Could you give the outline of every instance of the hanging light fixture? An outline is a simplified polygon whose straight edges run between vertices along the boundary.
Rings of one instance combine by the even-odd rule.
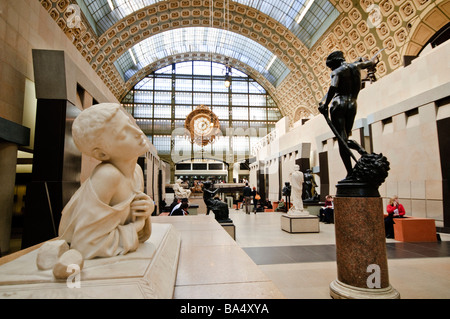
[[[225,80],[224,84],[226,88],[229,88],[231,85],[231,79],[232,81],[231,75],[232,73],[228,58],[226,59],[225,70]],[[226,2],[224,6],[224,29],[228,31],[229,31],[229,22],[230,16],[229,7],[229,0],[226,0]]]
[[[229,88],[231,84],[231,72],[232,74],[231,68],[228,64],[228,62],[225,67],[226,68],[225,72],[226,70],[225,79],[225,87]]]

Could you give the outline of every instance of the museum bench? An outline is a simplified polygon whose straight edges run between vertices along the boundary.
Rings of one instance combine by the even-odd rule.
[[[408,216],[404,216],[403,218],[394,218],[394,239],[398,241],[409,242],[437,242],[437,237],[435,223],[435,219],[425,218],[420,218]]]

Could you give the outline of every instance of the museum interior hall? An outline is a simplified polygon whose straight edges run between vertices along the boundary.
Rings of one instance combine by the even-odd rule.
[[[450,0],[0,0],[0,298],[292,299],[450,299],[450,73]],[[115,156],[137,165],[146,204],[145,227],[151,228],[151,236],[141,241],[142,228],[135,228],[140,241],[132,250],[90,259],[81,250],[81,289],[67,289],[66,281],[33,261],[45,248],[66,239],[67,251],[75,250],[76,238],[63,238],[64,214],[86,185],[94,187],[102,168],[116,165]],[[114,104],[124,111],[145,150],[133,158],[135,143],[120,134],[120,126],[105,128],[106,136],[90,138],[112,150],[107,154],[81,150],[75,127],[87,110]],[[130,213],[114,225],[114,240],[121,248],[125,226],[137,225],[133,205],[126,206]],[[95,187],[90,195],[109,208],[116,209],[113,194],[107,203]],[[108,278],[100,268],[109,266],[108,258],[118,258],[117,269]],[[187,197],[187,215],[175,216],[173,206]],[[102,185],[108,191],[132,182],[126,181]],[[77,213],[71,233],[81,229]],[[96,232],[110,222],[100,219]],[[82,134],[95,136],[86,125]],[[102,240],[94,237],[88,245]],[[91,122],[102,121],[99,114]],[[80,199],[90,206],[87,196]]]

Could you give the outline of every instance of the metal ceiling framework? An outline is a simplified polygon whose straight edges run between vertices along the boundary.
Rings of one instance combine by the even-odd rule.
[[[144,75],[166,65],[178,61],[206,59],[222,63],[228,58],[234,67],[250,75],[258,81],[276,101],[283,115],[292,118],[317,115],[317,103],[328,89],[329,72],[323,61],[332,50],[342,50],[349,61],[361,56],[369,57],[382,48],[386,48],[378,68],[378,78],[382,77],[403,65],[402,55],[417,55],[430,37],[450,20],[450,0],[329,0],[340,15],[331,25],[323,25],[318,33],[320,37],[309,36],[312,42],[301,38],[292,21],[300,19],[302,12],[296,5],[308,5],[308,1],[282,0],[272,1],[254,0],[228,1],[218,0],[214,2],[211,16],[211,2],[207,0],[156,1],[152,0],[141,0],[134,2],[127,0],[101,0],[95,2],[104,10],[110,9],[110,14],[100,14],[99,17],[109,17],[111,25],[101,28],[91,13],[85,14],[92,0],[39,0],[44,7],[119,100]],[[210,28],[214,28],[244,37],[268,50],[286,69],[284,80],[274,85],[262,74],[260,69],[222,52],[211,50],[180,52],[171,52],[157,60],[151,60],[125,81],[122,73],[115,68],[121,56],[147,39],[185,28]],[[68,11],[71,4],[78,4],[83,10],[81,23],[74,26],[68,22],[74,11]],[[322,0],[313,1],[321,4]],[[125,7],[132,9],[126,12]]]

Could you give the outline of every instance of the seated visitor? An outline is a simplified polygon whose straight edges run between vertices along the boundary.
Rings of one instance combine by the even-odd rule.
[[[405,214],[405,210],[402,204],[399,203],[398,196],[396,195],[391,198],[390,199],[386,209],[388,214],[393,214],[391,215],[395,218],[400,218],[404,216]]]
[[[169,213],[173,211],[171,210],[173,210],[175,206],[179,205],[181,203],[181,199],[180,199],[176,197],[175,196],[170,206],[169,205],[169,210],[168,208]]]
[[[137,164],[138,157],[148,151],[150,146],[147,138],[135,123],[131,116],[118,104],[112,103],[102,103],[90,107],[81,112],[73,122],[72,132],[74,142],[81,152],[100,161],[89,177],[80,187],[63,210],[59,227],[59,236],[69,244],[71,249],[77,249],[85,259],[122,255],[137,249],[140,242],[145,242],[151,235],[151,225],[150,216],[154,209],[154,202],[149,196],[143,193],[144,183],[142,168]]]
[[[189,205],[187,202],[182,202],[184,203],[181,203],[180,207],[175,209],[170,215],[171,216],[182,216],[189,215],[188,209]]]
[[[183,203],[186,203],[188,206],[189,208],[189,203],[187,198],[182,198],[179,202],[178,200],[178,204],[174,206],[171,210],[170,215],[172,215],[174,211],[180,208]]]
[[[387,212],[388,215],[384,218],[385,228],[386,238],[395,238],[394,229],[393,225],[395,224],[394,219],[395,218],[402,218],[405,214],[405,210],[402,204],[399,203],[397,194],[394,196],[390,198],[386,208]]]
[[[286,209],[285,202],[283,198],[281,198],[275,211],[277,212],[282,211],[286,211]]]
[[[331,195],[327,195],[325,201],[324,206],[320,208],[319,213],[319,220],[328,224],[332,222],[334,219],[334,207],[333,198]]]

